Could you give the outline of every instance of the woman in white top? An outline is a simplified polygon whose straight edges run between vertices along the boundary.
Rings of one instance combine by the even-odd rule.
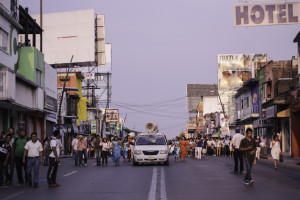
[[[102,149],[101,153],[102,159],[102,166],[104,166],[104,160],[106,165],[107,165],[108,155],[108,154],[110,147],[110,143],[108,143],[106,138],[103,138],[102,142],[100,142],[101,149]]]
[[[271,143],[271,150],[272,148],[271,153],[272,157],[274,160],[274,166],[276,171],[277,169],[277,165],[279,158],[281,154],[281,151],[279,139],[278,135],[274,135],[276,136],[273,136],[273,141]]]

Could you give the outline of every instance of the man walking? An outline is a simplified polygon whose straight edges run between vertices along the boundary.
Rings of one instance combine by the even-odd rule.
[[[2,186],[6,186],[6,182],[5,184],[4,180],[5,169],[7,166],[10,155],[11,149],[11,147],[9,143],[11,140],[12,136],[9,134],[7,134],[5,138],[5,140],[1,140],[0,143],[0,187]]]
[[[31,171],[32,173],[32,168],[34,168],[34,179],[33,177],[34,188],[38,188],[39,171],[39,167],[43,162],[43,149],[42,145],[37,139],[37,133],[33,132],[31,135],[31,140],[27,142],[24,148],[25,150],[23,156],[23,164],[25,164],[26,162],[26,156],[27,154],[27,176],[29,183],[29,187],[33,186],[32,185],[32,178]]]
[[[101,140],[100,139],[100,135],[97,135],[93,142],[96,156],[96,161],[98,166],[102,165],[101,164],[101,149],[100,144]]]
[[[78,166],[79,158],[78,153],[79,155],[78,149],[78,145],[79,135],[75,135],[77,136],[72,140],[72,154],[74,155],[75,165],[76,166]]]
[[[15,133],[13,128],[12,127],[8,129],[8,133],[7,134],[11,135],[11,139],[9,143],[11,148],[11,151],[9,159],[7,163],[7,165],[5,169],[6,179],[6,183],[10,185],[14,184],[12,183],[13,179],[14,172],[15,160],[14,153],[14,149],[12,148],[15,141]]]
[[[198,138],[200,139],[196,140],[198,141],[196,145],[197,145],[195,148],[196,159],[201,159],[201,154],[203,146],[203,139]]]
[[[237,174],[238,172],[238,165],[240,161],[240,173],[243,173],[243,154],[239,149],[241,141],[241,140],[245,138],[246,137],[241,134],[240,133],[240,129],[236,128],[235,132],[237,133],[233,136],[232,143],[232,145],[234,149],[234,171],[231,173]]]
[[[15,160],[17,174],[18,178],[18,182],[19,186],[22,186],[24,183],[23,172],[22,172],[24,168],[25,182],[26,183],[28,183],[28,180],[26,174],[26,159],[24,163],[23,157],[24,153],[24,148],[27,142],[28,142],[28,138],[26,136],[25,130],[21,129],[23,130],[20,130],[19,135],[15,140],[14,144],[13,145]]]
[[[49,162],[50,164],[48,170],[47,176],[47,180],[49,187],[59,187],[60,185],[56,183],[56,178],[58,167],[59,162],[60,164],[59,154],[60,156],[60,147],[58,139],[60,134],[58,130],[54,131],[54,136],[51,141],[50,144],[50,146],[52,150],[51,154],[49,156]]]
[[[251,172],[255,156],[255,152],[256,148],[255,141],[252,137],[253,130],[250,128],[249,127],[246,131],[246,138],[242,139],[240,146],[240,152],[243,152],[243,155],[246,168],[247,172],[246,173],[245,178],[243,182],[246,185],[253,185],[254,181],[251,176]]]

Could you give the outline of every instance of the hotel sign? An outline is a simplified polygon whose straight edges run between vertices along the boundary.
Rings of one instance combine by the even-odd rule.
[[[234,5],[234,26],[255,26],[270,25],[293,24],[299,24],[299,2],[278,2],[276,3],[272,3],[250,4],[244,4]]]

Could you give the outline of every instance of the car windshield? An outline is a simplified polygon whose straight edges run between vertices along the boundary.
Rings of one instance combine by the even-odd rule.
[[[141,136],[137,138],[136,145],[166,145],[166,141],[164,136],[159,136],[152,135],[148,136]]]

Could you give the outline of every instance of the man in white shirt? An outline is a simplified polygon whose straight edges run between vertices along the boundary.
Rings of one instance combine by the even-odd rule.
[[[209,138],[208,142],[207,140],[207,145],[208,149],[207,147],[208,153],[208,155],[213,155],[214,153],[214,148],[216,145],[213,139],[212,141],[212,138]]]
[[[245,137],[244,135],[240,134],[240,129],[238,128],[237,127],[235,131],[236,133],[232,139],[232,145],[234,149],[234,171],[231,173],[237,174],[238,172],[238,164],[240,161],[240,173],[243,173],[243,152],[241,151],[239,151],[240,144],[242,139],[246,138]]]
[[[33,167],[34,169],[34,179],[33,177],[34,188],[38,188],[39,170],[40,163],[41,165],[43,161],[43,155],[42,157],[43,149],[42,145],[37,139],[37,133],[33,132],[31,135],[31,140],[27,142],[24,148],[23,161],[24,165],[26,162],[26,154],[27,156],[27,166],[26,170],[27,178],[29,182],[29,185],[31,188],[32,184],[32,177],[31,173]]]
[[[74,155],[75,165],[76,166],[78,166],[79,159],[78,154],[78,145],[79,135],[75,135],[77,136],[72,140],[72,155]]]
[[[50,146],[52,150],[51,154],[49,156],[49,162],[50,164],[48,170],[47,176],[47,180],[49,187],[59,187],[60,185],[56,183],[56,178],[58,167],[59,162],[60,164],[59,154],[60,156],[60,151],[59,138],[60,134],[58,130],[55,130],[54,132],[54,136],[51,141],[50,144]]]

